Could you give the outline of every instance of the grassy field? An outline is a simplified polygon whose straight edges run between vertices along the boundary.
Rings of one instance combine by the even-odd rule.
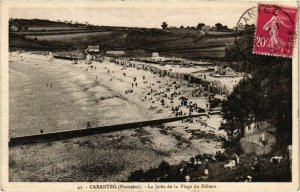
[[[72,34],[74,33],[68,34],[60,34],[42,35],[35,35],[25,36],[30,39],[34,39],[36,38],[39,40],[47,41],[52,42],[52,41],[57,42],[62,42],[67,43],[71,41],[72,42],[76,41],[74,42],[80,41],[84,44],[86,43],[87,39],[93,38],[98,37],[96,38],[101,38],[102,36],[106,36],[112,32],[94,32],[84,33],[80,32],[82,33],[78,33]]]
[[[10,38],[10,48],[19,47],[26,49],[26,44],[22,46],[15,42],[20,41],[20,35],[22,37],[26,35],[26,39],[21,39],[26,42],[35,41],[28,47],[35,47],[32,45],[36,45],[36,49],[40,50],[42,45],[49,48],[47,49],[54,51],[57,49],[77,49],[84,50],[89,45],[99,45],[101,50],[121,49],[126,50],[134,50],[141,49],[147,52],[158,52],[163,55],[173,55],[196,59],[207,58],[224,58],[224,47],[234,43],[234,38],[233,33],[222,33],[216,32],[208,34],[204,34],[198,30],[186,29],[171,30],[149,29],[117,28],[105,29],[99,28],[97,32],[93,32],[93,29],[84,29],[61,31],[46,31],[42,32],[38,31],[24,31],[13,33]],[[205,47],[206,51],[207,52],[209,48],[210,54],[202,53],[202,52]],[[216,46],[220,49],[215,50]],[[188,52],[191,54],[186,54]]]
[[[103,32],[103,30],[95,29],[82,29],[74,28],[74,29],[56,30],[52,30],[34,31],[30,31],[32,30],[25,31],[11,32],[11,34],[19,35],[34,36],[52,35],[59,34],[68,34],[85,33],[102,32]]]

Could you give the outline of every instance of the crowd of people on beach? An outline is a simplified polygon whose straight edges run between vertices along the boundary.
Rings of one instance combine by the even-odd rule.
[[[135,76],[133,77],[129,87],[125,90],[125,94],[133,93],[136,88],[142,89],[140,99],[143,102],[150,102],[150,108],[155,108],[159,111],[162,112],[165,108],[169,108],[170,114],[172,116],[180,116],[191,115],[204,112],[206,111],[206,109],[200,108],[197,103],[190,98],[197,97],[201,97],[200,93],[204,93],[203,89],[199,87],[194,87],[189,84],[185,84],[176,79],[171,78],[167,78],[162,82],[159,78],[164,76],[160,74],[153,72],[151,78],[147,78],[147,80],[145,76],[139,78]],[[121,73],[124,78],[128,77],[126,69],[130,67],[123,65],[122,64]],[[183,94],[181,90],[188,90],[190,88],[192,95],[188,94]],[[198,95],[193,94],[197,89]],[[110,73],[109,69],[107,69],[107,73]],[[116,62],[117,66],[120,63]],[[136,70],[141,70],[139,69],[136,68]]]
[[[129,181],[154,181],[158,182],[175,181],[187,182],[204,181],[209,181],[213,180],[220,181],[249,182],[255,182],[266,179],[263,175],[268,173],[262,171],[272,166],[273,171],[280,170],[285,164],[290,162],[285,157],[281,156],[275,156],[270,159],[270,162],[265,161],[265,159],[262,159],[257,156],[251,156],[250,160],[243,156],[238,154],[234,153],[230,155],[227,153],[218,151],[214,154],[199,154],[193,157],[191,157],[189,161],[183,161],[177,165],[169,165],[167,162],[163,161],[157,169],[151,169],[145,172],[140,170],[133,172],[129,177]]]
[[[153,72],[151,74],[139,75],[134,76],[133,70],[141,70],[137,68],[132,66],[122,65],[115,63],[121,67],[114,67],[110,68],[106,65],[100,66],[99,64],[98,68],[102,71],[107,71],[105,72],[109,77],[112,82],[114,78],[121,79],[129,85],[124,91],[125,94],[133,94],[138,97],[140,101],[149,106],[149,109],[154,111],[157,113],[163,113],[171,117],[190,116],[202,113],[206,113],[209,118],[209,107],[208,100],[209,94],[204,94],[206,93],[201,85],[188,83],[178,79],[174,78],[166,77],[160,74]],[[87,68],[96,69],[96,65],[93,63],[86,63],[86,72],[90,72]],[[206,103],[198,103],[200,102],[204,102]],[[95,78],[97,81],[97,76]],[[202,98],[200,100],[197,98]]]

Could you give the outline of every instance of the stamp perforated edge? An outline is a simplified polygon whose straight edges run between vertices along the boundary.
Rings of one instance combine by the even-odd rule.
[[[298,32],[298,16],[299,18],[298,9],[300,8],[291,6],[284,5],[280,5],[276,3],[269,4],[267,3],[258,3],[256,9],[257,7],[257,16],[255,26],[255,31],[254,35],[253,40],[252,54],[258,55],[269,56],[277,57],[290,58],[295,58],[295,51],[299,50],[298,49],[298,46],[296,42],[297,42]],[[254,50],[255,44],[255,40],[257,29],[257,24],[259,16],[259,12],[258,9],[260,5],[264,5],[271,6],[281,7],[288,8],[297,9],[297,13],[295,19],[295,25],[294,30],[295,28],[294,39],[294,43],[293,52],[291,56],[287,56],[276,54],[271,54],[255,52]]]

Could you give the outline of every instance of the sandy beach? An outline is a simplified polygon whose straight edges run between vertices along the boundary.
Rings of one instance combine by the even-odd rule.
[[[42,129],[44,133],[72,129],[85,128],[88,121],[94,127],[104,125],[111,125],[121,123],[175,116],[170,108],[180,105],[180,96],[188,97],[190,102],[197,103],[198,106],[205,108],[206,102],[205,97],[191,97],[192,92],[197,86],[187,86],[186,82],[166,77],[160,77],[148,71],[144,71],[133,68],[126,68],[107,61],[101,63],[93,61],[92,65],[86,65],[83,61],[74,66],[71,61],[55,59],[53,62],[49,62],[46,56],[29,53],[20,53],[12,52],[10,58],[10,137],[16,136],[38,134]],[[178,163],[200,153],[213,153],[218,150],[222,151],[221,140],[226,134],[218,129],[222,119],[217,114],[209,118],[205,117],[195,118],[192,122],[180,121],[169,123],[159,126],[139,128],[132,130],[126,130],[107,134],[90,136],[60,141],[14,147],[10,148],[10,181],[125,181],[132,170],[147,169],[158,165],[163,160],[173,163]],[[180,88],[175,89],[179,94],[170,99],[175,86],[181,84]],[[189,109],[184,106],[179,109],[188,114]],[[162,97],[165,101],[163,106],[161,102]],[[100,172],[92,172],[96,169]]]
[[[189,97],[189,102],[196,103],[200,108],[205,108],[206,102],[206,98],[196,97],[191,97],[192,92],[198,85],[188,86],[187,82],[166,77],[160,77],[148,71],[144,71],[133,68],[126,68],[107,61],[101,63],[94,61],[92,65],[86,65],[83,61],[76,65],[72,65],[70,61],[57,59],[52,62],[48,61],[46,56],[27,53],[12,53],[10,61],[10,104],[11,108],[10,113],[10,135],[14,136],[38,134],[42,129],[44,133],[48,132],[84,128],[89,121],[92,127],[154,119],[175,116],[171,112],[171,108],[179,105],[181,96]],[[189,114],[189,108],[182,107],[183,114]],[[173,92],[181,93],[171,97]],[[161,99],[164,99],[164,105],[161,104]],[[173,91],[178,84],[180,87]],[[127,91],[132,89],[132,93]]]

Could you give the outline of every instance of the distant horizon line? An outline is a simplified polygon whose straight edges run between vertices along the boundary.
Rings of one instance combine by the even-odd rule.
[[[127,26],[123,26],[111,25],[107,25],[91,24],[87,22],[86,23],[82,22],[75,21],[71,20],[64,20],[66,21],[58,20],[45,19],[35,18],[30,19],[26,18],[14,18],[10,17],[9,20],[15,20],[19,19],[28,20],[38,20],[45,21],[58,22],[63,24],[80,25],[84,25],[89,26],[87,25],[98,27],[106,27],[131,28],[151,29],[163,29],[160,27],[149,27]],[[197,29],[197,26],[192,26],[188,25],[186,26],[182,25],[178,26],[174,25],[171,25],[166,28],[171,27],[175,27],[178,29],[179,29],[183,26],[184,29]],[[211,26],[212,25],[207,25],[203,22],[199,22],[205,24],[205,26],[214,27],[217,23],[216,24]],[[228,27],[228,29],[233,29],[234,27],[232,28]],[[223,26],[227,26],[228,25],[224,25],[221,23],[219,23],[223,25]],[[74,23],[74,22],[78,22],[79,23]],[[160,22],[163,23],[164,21]],[[72,21],[72,23],[69,22]],[[166,23],[168,24],[167,21]],[[188,27],[190,28],[187,28]]]

